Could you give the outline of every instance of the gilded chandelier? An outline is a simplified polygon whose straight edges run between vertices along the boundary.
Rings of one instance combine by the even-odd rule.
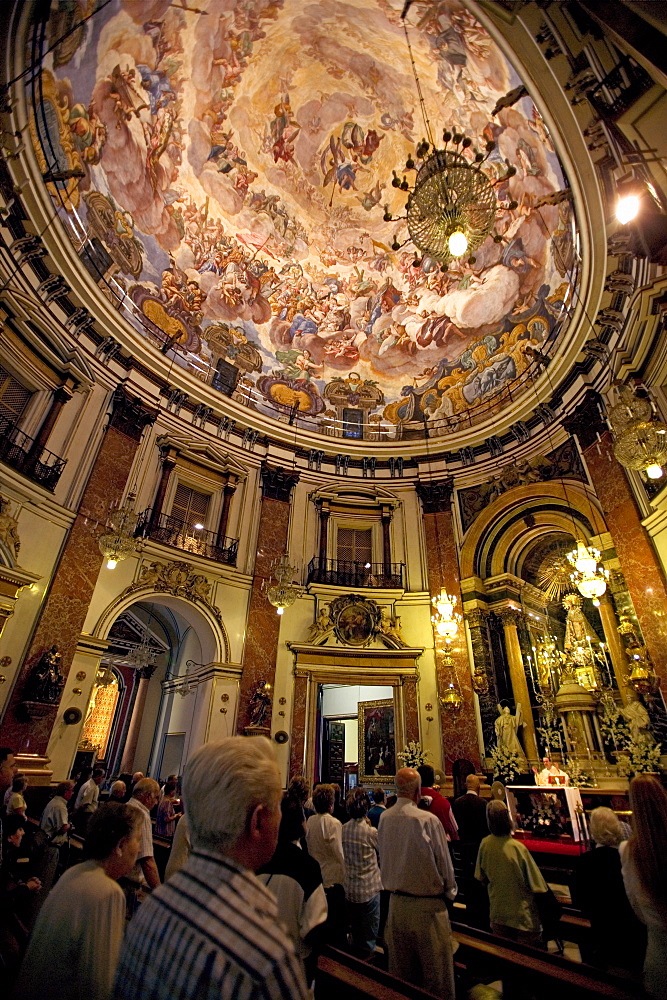
[[[298,571],[296,566],[290,565],[288,556],[285,552],[273,565],[273,580],[265,581],[264,592],[269,602],[276,607],[278,615],[282,615],[285,609],[292,606],[301,592],[301,588],[292,582]]]
[[[111,512],[107,520],[112,529],[99,537],[98,542],[101,553],[107,561],[106,564],[108,569],[115,569],[118,562],[123,560],[137,550],[137,541],[134,535],[139,515],[134,511],[135,494],[131,494],[128,498],[127,503]]]
[[[663,474],[663,467],[667,462],[667,425],[653,416],[653,408],[650,400],[636,395],[635,389],[627,385],[616,386],[619,400],[609,411],[609,421],[614,438],[613,452],[618,462],[626,468],[637,471],[643,471],[650,479],[660,479]]]
[[[407,226],[411,242],[425,255],[445,265],[474,251],[492,234],[500,208],[516,209],[517,203],[513,201],[501,205],[494,188],[516,174],[516,168],[508,164],[505,175],[493,180],[480,168],[495,148],[493,141],[486,143],[484,152],[471,149],[473,141],[462,133],[445,130],[443,134],[444,149],[437,149],[424,138],[416,148],[416,160],[409,156],[404,169],[417,171],[412,191],[405,175],[401,178],[393,171],[392,186],[409,192],[406,204]],[[389,222],[393,217],[386,207],[384,219]],[[495,242],[502,242],[502,237],[496,232],[493,237]],[[475,257],[469,256],[469,262],[474,263]]]

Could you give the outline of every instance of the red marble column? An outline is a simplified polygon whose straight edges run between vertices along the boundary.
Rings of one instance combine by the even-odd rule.
[[[73,523],[63,549],[39,619],[0,728],[0,744],[10,746],[18,753],[26,751],[33,755],[44,755],[57,711],[57,704],[41,706],[40,718],[27,719],[22,709],[23,690],[33,667],[44,652],[55,643],[60,647],[62,675],[67,677],[76,649],[103,560],[98,543],[111,505],[119,502],[123,494],[137,448],[145,427],[155,419],[155,414],[147,411],[138,399],[130,398],[123,389],[117,389],[112,399],[112,412]]]
[[[306,711],[308,680],[308,673],[297,671],[294,681],[293,696],[293,708],[291,732],[290,765],[290,779],[304,773],[305,736],[306,730]],[[312,776],[307,776],[307,780],[311,780]]]
[[[298,474],[288,474],[282,468],[274,469],[264,465],[262,469],[262,495],[255,567],[249,606],[239,698],[238,722],[237,727],[241,734],[250,723],[249,708],[252,697],[260,683],[267,681],[274,685],[277,652],[281,618],[276,612],[276,608],[268,602],[264,592],[265,583],[271,579],[274,563],[286,551],[289,525],[291,490],[298,480]]]
[[[435,636],[435,653],[437,688],[440,698],[453,682],[462,696],[463,702],[460,711],[439,706],[445,766],[450,771],[454,761],[461,758],[469,759],[479,771],[481,765],[470,666],[462,623],[451,653],[455,670],[445,665],[443,640]],[[458,599],[458,610],[462,609],[458,560],[451,507],[451,480],[419,485],[417,489],[423,506],[429,590],[433,597],[443,589]]]
[[[403,683],[403,695],[405,719],[405,740],[408,744],[410,741],[419,742],[419,714],[417,694],[417,677],[405,677]]]
[[[151,665],[140,668],[137,672],[137,688],[127,735],[120,766],[120,772],[132,773],[134,768],[134,762],[150,680],[156,668]]]
[[[569,431],[577,435],[592,482],[617,553],[643,637],[657,675],[661,678],[663,690],[667,690],[667,586],[661,566],[648,534],[641,523],[641,515],[624,470],[613,456],[611,435],[602,422],[597,404],[596,394],[589,393],[574,417],[566,425]]]

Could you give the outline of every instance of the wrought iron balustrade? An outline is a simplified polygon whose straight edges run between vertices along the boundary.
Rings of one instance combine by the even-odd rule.
[[[315,557],[310,561],[308,568],[307,583],[320,583],[353,588],[369,588],[404,589],[404,563],[366,563],[362,561],[348,561]]]
[[[45,448],[35,450],[35,440],[20,430],[18,426],[4,417],[0,415],[0,460],[53,493],[67,461]]]
[[[134,537],[149,538],[157,542],[218,562],[236,566],[239,539],[227,537],[222,538],[215,532],[204,529],[197,529],[180,518],[162,513],[154,515],[151,507],[140,513]]]
[[[629,57],[625,57],[608,73],[606,77],[587,93],[590,102],[603,120],[615,122],[641,97],[654,85],[654,81],[646,71]]]

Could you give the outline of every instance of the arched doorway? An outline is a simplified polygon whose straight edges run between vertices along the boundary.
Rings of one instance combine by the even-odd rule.
[[[107,648],[103,653],[78,752],[104,761],[109,773],[138,770],[159,778],[170,772],[180,773],[189,753],[204,741],[233,733],[240,668],[228,663],[228,643],[222,620],[209,614],[210,609],[181,597],[146,591],[108,609],[98,624],[98,637],[106,640]],[[213,700],[221,702],[214,714]]]

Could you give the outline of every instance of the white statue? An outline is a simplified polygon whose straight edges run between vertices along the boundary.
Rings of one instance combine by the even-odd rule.
[[[517,753],[523,759],[525,755],[518,738],[518,729],[523,723],[521,704],[516,702],[516,714],[513,716],[508,705],[503,706],[497,705],[499,714],[495,721],[495,727],[498,747]]]
[[[653,738],[650,732],[650,718],[646,709],[640,700],[635,696],[628,704],[621,709],[621,713],[629,728],[631,737],[634,743],[640,743],[642,742],[653,743]]]

